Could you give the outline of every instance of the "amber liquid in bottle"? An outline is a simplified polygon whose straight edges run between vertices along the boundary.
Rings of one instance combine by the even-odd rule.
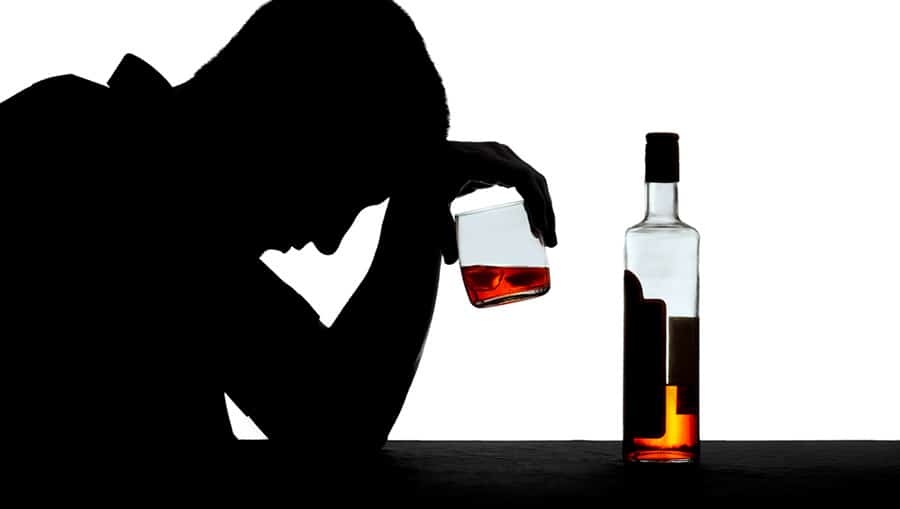
[[[545,267],[504,267],[480,265],[462,267],[463,280],[471,303],[477,307],[487,307],[505,304],[539,296],[548,292],[550,287],[549,269]]]
[[[633,438],[632,449],[630,459],[636,461],[674,461],[683,460],[687,461],[693,459],[696,447],[699,443],[699,434],[698,417],[696,413],[681,413],[677,412],[679,387],[674,385],[667,385],[665,389],[666,396],[665,413],[665,431],[662,436],[655,438],[637,437]]]

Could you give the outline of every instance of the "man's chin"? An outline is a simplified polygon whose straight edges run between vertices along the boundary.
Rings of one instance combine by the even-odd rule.
[[[339,246],[339,242],[327,242],[313,241],[313,243],[317,249],[320,253],[326,255],[330,255],[334,254],[337,250]]]

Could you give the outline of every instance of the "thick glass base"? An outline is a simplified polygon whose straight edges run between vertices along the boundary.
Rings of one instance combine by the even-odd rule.
[[[537,297],[546,294],[549,290],[549,285],[547,287],[525,291],[511,295],[507,295],[499,297],[491,298],[474,302],[473,305],[479,308],[492,307],[521,301]]]
[[[625,461],[631,463],[677,464],[694,463],[698,462],[700,456],[696,453],[687,451],[661,450],[640,450],[628,453],[625,457]]]

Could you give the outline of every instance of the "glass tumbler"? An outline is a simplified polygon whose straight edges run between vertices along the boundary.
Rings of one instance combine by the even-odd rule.
[[[548,292],[550,287],[549,269],[544,245],[531,231],[522,200],[510,203],[456,214],[456,223],[459,260],[465,287],[472,305],[481,308],[511,303],[539,296]]]

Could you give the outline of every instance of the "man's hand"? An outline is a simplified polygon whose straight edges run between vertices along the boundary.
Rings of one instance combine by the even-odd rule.
[[[544,176],[515,154],[508,146],[495,142],[470,142],[448,141],[446,148],[446,159],[441,165],[440,192],[446,202],[445,221],[441,247],[445,263],[452,264],[458,259],[455,222],[448,206],[454,199],[479,189],[496,185],[515,188],[524,200],[524,206],[534,235],[549,247],[556,247],[555,216],[546,180]]]

